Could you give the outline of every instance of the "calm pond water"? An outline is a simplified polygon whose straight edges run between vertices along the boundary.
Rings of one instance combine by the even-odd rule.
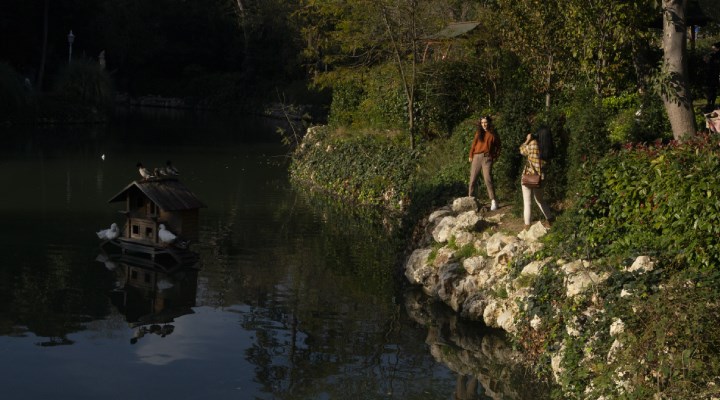
[[[415,292],[403,288],[403,278],[397,273],[399,243],[393,221],[367,217],[325,203],[288,184],[286,152],[274,135],[276,121],[246,117],[232,121],[168,112],[130,113],[106,126],[9,130],[0,149],[0,222],[0,367],[0,397],[4,399],[372,399],[534,399],[542,391],[503,359],[508,347],[500,335],[477,325],[464,323]],[[200,254],[201,268],[168,275],[130,263],[103,260],[95,232],[115,222],[122,226],[121,204],[107,201],[138,177],[135,163],[161,167],[169,158],[181,172],[181,180],[209,206],[200,212],[200,241],[192,248]]]

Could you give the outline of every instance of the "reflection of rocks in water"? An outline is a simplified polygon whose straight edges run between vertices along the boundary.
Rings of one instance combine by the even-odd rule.
[[[418,323],[428,327],[428,334],[426,341],[434,358],[459,375],[454,399],[540,399],[548,397],[543,384],[531,382],[527,371],[520,363],[521,356],[519,352],[514,351],[506,340],[503,331],[488,328],[481,323],[461,320],[449,307],[424,295],[421,290],[412,290],[405,293],[406,309],[410,317]]]

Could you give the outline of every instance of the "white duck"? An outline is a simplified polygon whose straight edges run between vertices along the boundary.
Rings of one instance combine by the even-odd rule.
[[[174,242],[177,238],[177,236],[168,230],[166,228],[164,224],[160,224],[159,227],[158,235],[161,241],[164,243],[170,244]]]
[[[141,175],[143,179],[148,179],[154,177],[150,171],[146,168],[144,167],[142,163],[138,162],[136,166],[138,169],[139,174]]]
[[[110,228],[109,229],[105,229],[97,232],[96,233],[99,239],[107,240],[111,240],[116,239],[119,235],[119,229],[116,223],[112,223]]]

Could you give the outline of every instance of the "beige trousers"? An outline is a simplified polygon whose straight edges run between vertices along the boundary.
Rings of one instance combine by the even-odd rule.
[[[481,170],[482,173],[488,196],[490,200],[495,200],[495,195],[491,171],[492,173],[492,168],[493,162],[487,154],[483,153],[481,154],[475,154],[473,157],[470,170],[470,177],[468,191],[468,196],[473,196],[475,184]]]

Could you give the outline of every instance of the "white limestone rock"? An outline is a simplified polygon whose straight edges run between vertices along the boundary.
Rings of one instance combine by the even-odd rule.
[[[526,265],[521,272],[521,275],[538,275],[540,271],[540,269],[546,265],[550,259],[546,258],[547,259],[533,261]]]
[[[516,241],[512,241],[505,246],[500,251],[495,257],[496,264],[505,266],[516,256],[521,253],[522,249],[521,245]]]
[[[534,315],[530,322],[530,325],[533,330],[537,331],[542,325],[542,320],[537,314],[535,315]]]
[[[485,257],[481,256],[471,257],[463,260],[463,266],[469,275],[475,275],[477,274],[488,266],[488,261]]]
[[[457,229],[473,230],[478,223],[481,219],[477,212],[473,211],[467,211],[457,215],[455,223],[456,230]]]
[[[452,211],[459,214],[468,211],[478,211],[478,205],[477,201],[474,197],[470,196],[466,197],[457,198],[453,201],[452,206]]]
[[[432,234],[434,240],[439,243],[446,243],[450,236],[455,224],[455,217],[451,216],[444,216],[440,221],[437,226],[433,229]]]
[[[449,263],[455,260],[455,251],[447,247],[443,247],[438,250],[434,259],[432,265],[439,268],[441,266]]]
[[[508,308],[504,308],[497,317],[496,320],[498,326],[507,332],[512,333],[516,331],[515,322],[515,313],[513,313],[512,309]]]
[[[566,295],[569,297],[573,297],[583,292],[588,288],[601,283],[608,278],[608,274],[604,274],[600,275],[590,269],[590,263],[584,260],[576,260],[576,261],[565,264],[560,269],[565,273]]]
[[[619,318],[615,318],[610,326],[609,331],[611,337],[617,337],[622,334],[625,330],[625,326],[623,321]]]
[[[411,284],[422,285],[430,274],[435,274],[434,268],[431,268],[427,263],[428,258],[432,250],[430,249],[417,249],[411,254],[406,263],[405,268],[405,275]]]
[[[561,365],[563,359],[566,351],[566,343],[564,339],[561,345],[560,349],[551,356],[551,367],[555,380],[559,381],[561,376],[564,374],[565,369]]]
[[[636,258],[636,259],[630,267],[625,270],[631,272],[635,272],[644,273],[653,271],[655,267],[655,261],[647,256],[640,256]]]
[[[428,218],[428,222],[432,223],[439,219],[440,218],[450,215],[453,211],[448,207],[443,207],[433,212],[432,212]]]
[[[529,242],[536,242],[548,232],[541,222],[538,221],[529,228],[522,231],[516,236],[520,239]]]
[[[458,247],[462,247],[472,243],[475,239],[475,237],[472,233],[465,231],[459,231],[455,233],[455,242]]]
[[[500,253],[506,245],[515,242],[514,238],[512,238],[500,232],[499,232],[492,235],[486,242],[486,252],[489,256],[494,257]]]

